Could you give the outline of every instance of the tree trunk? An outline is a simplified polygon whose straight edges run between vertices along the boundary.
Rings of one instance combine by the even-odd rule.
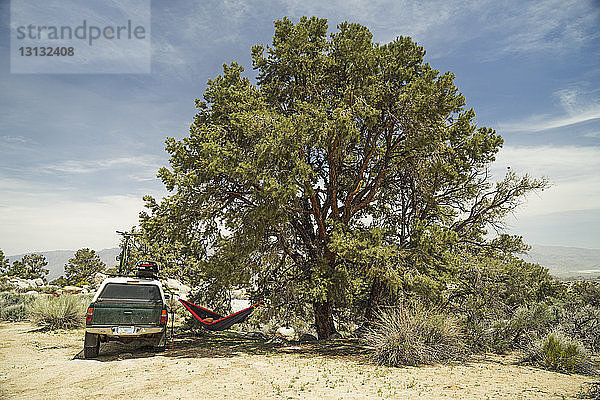
[[[332,304],[329,300],[325,302],[314,302],[313,307],[315,314],[315,324],[317,332],[318,339],[321,340],[329,338],[332,334],[336,333],[336,330],[334,324],[332,312]]]
[[[389,292],[387,284],[383,281],[377,277],[375,277],[372,284],[369,298],[365,312],[366,325],[370,325],[371,323],[375,321],[377,313],[379,306],[383,305],[385,301],[389,296]]]

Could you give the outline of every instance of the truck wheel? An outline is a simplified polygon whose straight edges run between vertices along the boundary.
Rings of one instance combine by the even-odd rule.
[[[99,335],[95,334],[87,333],[86,331],[84,342],[84,358],[88,359],[89,358],[96,358],[99,353],[99,348],[100,344]]]
[[[165,350],[166,346],[167,335],[165,329],[161,335],[159,340],[155,346],[154,344],[154,351],[157,352],[161,352]]]

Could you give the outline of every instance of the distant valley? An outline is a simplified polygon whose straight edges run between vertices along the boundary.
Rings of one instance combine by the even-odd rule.
[[[522,257],[526,261],[539,264],[548,268],[551,274],[561,279],[574,278],[590,280],[596,279],[600,279],[600,249],[593,249],[570,247],[536,245],[532,245],[530,252]]]

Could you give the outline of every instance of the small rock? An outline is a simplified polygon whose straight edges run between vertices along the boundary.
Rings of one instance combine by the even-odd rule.
[[[328,341],[329,340],[341,339],[342,337],[338,332],[334,332],[333,334],[328,337]]]
[[[277,331],[277,335],[286,339],[287,340],[293,340],[295,336],[295,331],[293,328],[289,327],[280,327]]]
[[[299,339],[300,342],[311,342],[319,340],[314,335],[306,333],[305,333],[301,335]]]
[[[32,287],[31,283],[27,280],[16,277],[12,277],[9,281],[9,284],[14,287],[18,289],[28,289]]]
[[[235,300],[248,300],[248,298],[247,293],[245,289],[241,288],[242,289],[237,289],[231,290],[231,298]]]
[[[44,282],[41,278],[37,278],[33,280],[33,282],[37,287],[41,287],[44,286]]]
[[[32,290],[31,291],[27,291],[25,294],[25,295],[38,296],[41,294],[38,291]]]

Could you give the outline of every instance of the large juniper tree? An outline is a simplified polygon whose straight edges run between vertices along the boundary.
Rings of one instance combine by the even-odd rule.
[[[491,184],[488,169],[503,141],[492,129],[475,126],[473,109],[465,108],[465,99],[455,86],[453,73],[440,73],[424,61],[425,50],[404,36],[386,44],[374,43],[367,27],[343,22],[335,33],[328,36],[326,19],[302,18],[296,25],[286,18],[275,22],[275,32],[271,46],[258,45],[252,48],[253,67],[259,72],[253,85],[238,64],[224,65],[222,74],[209,81],[202,100],[197,100],[198,113],[191,124],[189,136],[181,140],[167,139],[171,168],[161,168],[159,175],[172,195],[159,204],[148,197],[149,214],[142,213],[143,227],[154,237],[199,256],[209,247],[207,266],[220,264],[223,275],[235,272],[239,278],[261,277],[258,283],[278,282],[281,293],[293,286],[298,299],[312,304],[319,339],[336,332],[332,313],[355,276],[370,287],[370,310],[407,271],[434,276],[444,270],[445,256],[458,248],[520,248],[520,241],[504,236],[488,241],[486,228],[499,226],[505,213],[513,209],[527,191],[545,186],[544,182],[509,175],[495,186]],[[292,277],[287,286],[280,281]]]

